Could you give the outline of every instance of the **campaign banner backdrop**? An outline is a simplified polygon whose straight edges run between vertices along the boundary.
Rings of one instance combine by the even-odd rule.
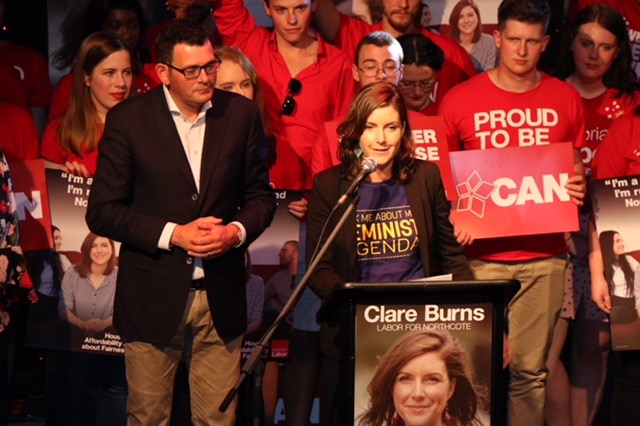
[[[451,163],[457,199],[453,202],[451,216],[457,227],[468,232],[475,238],[487,238],[552,233],[578,230],[579,225],[577,208],[564,187],[573,172],[573,151],[571,143],[556,143],[548,145],[497,149],[461,151],[450,153]]]
[[[492,303],[438,304],[363,304],[356,304],[355,334],[354,423],[368,409],[370,397],[367,388],[375,374],[381,358],[397,340],[407,333],[426,331],[449,334],[457,339],[468,358],[471,369],[471,380],[490,395],[491,391],[493,324],[494,312]],[[483,425],[491,424],[489,400],[486,405],[479,408],[479,417]],[[392,392],[394,389],[377,389],[376,392]]]
[[[51,249],[53,246],[49,200],[43,160],[28,160],[24,161],[12,161],[10,165],[15,196],[20,223],[21,239],[21,244],[23,251]]]
[[[46,294],[40,294],[40,302],[30,307],[26,341],[27,345],[49,349],[116,355],[124,355],[124,348],[120,337],[112,326],[97,332],[85,331],[64,320],[65,305],[62,289],[54,291],[48,290]],[[81,261],[81,245],[89,231],[85,221],[85,215],[92,179],[71,175],[60,170],[46,169],[46,178],[49,197],[52,224],[59,228],[62,239],[62,245],[58,254],[62,268],[68,271],[71,266]],[[43,269],[34,265],[35,259],[47,259],[47,256],[36,256],[29,266],[31,272]],[[99,297],[114,297],[111,293],[98,292]],[[118,255],[119,244],[115,243],[114,257]]]
[[[279,265],[279,260],[278,255],[284,242],[291,240],[297,241],[299,236],[299,220],[288,212],[288,207],[289,203],[302,199],[302,193],[298,191],[280,189],[276,189],[277,207],[274,218],[270,225],[251,245],[249,249],[253,265]]]
[[[638,316],[640,309],[640,227],[638,220],[640,213],[640,175],[590,181],[590,190],[597,233],[600,243],[604,269],[611,293],[611,304],[610,321],[612,345],[614,350],[640,350],[640,320]]]
[[[448,199],[453,199],[455,192],[455,187],[451,171],[451,167],[443,117],[439,116],[427,116],[414,111],[408,111],[408,116],[411,129],[415,144],[414,153],[414,157],[421,160],[427,160],[433,162],[439,166]],[[340,164],[338,157],[339,141],[337,133],[337,129],[342,121],[337,120],[325,123],[325,129],[329,144],[329,149],[331,157],[332,165],[336,165]]]
[[[51,208],[51,216],[52,224],[60,228],[64,241],[62,250],[66,251],[68,250],[79,251],[82,242],[89,231],[85,221],[85,216],[92,180],[92,178],[86,178],[69,174],[60,170],[50,169],[46,169],[47,184]]]

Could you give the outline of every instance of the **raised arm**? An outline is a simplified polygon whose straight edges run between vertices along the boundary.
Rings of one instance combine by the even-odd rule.
[[[267,32],[264,28],[258,27],[253,16],[245,6],[242,0],[219,0],[214,2],[214,17],[216,22],[216,26],[224,41],[224,45],[236,47],[244,51],[245,55],[248,46],[256,36],[256,31]]]
[[[316,27],[325,39],[334,44],[339,28],[341,15],[336,6],[331,0],[315,0],[316,4],[314,12],[314,22]]]

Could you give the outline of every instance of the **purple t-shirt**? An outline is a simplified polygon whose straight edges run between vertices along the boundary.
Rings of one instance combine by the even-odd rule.
[[[381,183],[363,183],[358,192],[360,199],[356,211],[357,279],[361,282],[373,282],[406,281],[424,278],[424,274],[419,249],[418,233],[404,186],[393,181],[388,181]]]

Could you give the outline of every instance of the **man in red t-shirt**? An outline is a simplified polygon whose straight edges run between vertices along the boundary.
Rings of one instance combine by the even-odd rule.
[[[573,142],[574,176],[570,177],[566,189],[576,203],[582,205],[586,190],[583,166],[579,151],[586,141],[581,97],[570,85],[538,71],[537,64],[549,40],[546,31],[550,16],[549,6],[545,0],[504,0],[498,10],[498,29],[494,35],[500,58],[499,66],[457,86],[442,101],[439,112],[445,120],[450,151],[519,147],[526,150],[528,146],[564,142]],[[567,248],[562,233],[554,234],[493,238],[474,241],[466,249],[477,279],[519,279],[522,287],[509,304],[509,342],[511,354],[508,412],[510,425],[543,425],[547,369],[545,365],[553,331],[563,301],[563,285]],[[462,231],[459,240],[469,243],[470,239]]]
[[[437,83],[433,90],[433,102],[437,108],[443,96],[454,86],[477,73],[468,53],[453,39],[435,34],[427,29],[415,27],[415,17],[419,13],[421,0],[382,0],[383,15],[381,22],[371,25],[356,18],[341,14],[331,0],[317,0],[317,6],[314,14],[316,23],[320,31],[326,39],[340,47],[355,61],[353,57],[359,42],[368,34],[375,31],[386,31],[395,37],[414,32],[420,32],[432,41],[444,51],[445,61],[441,71],[437,74]]]

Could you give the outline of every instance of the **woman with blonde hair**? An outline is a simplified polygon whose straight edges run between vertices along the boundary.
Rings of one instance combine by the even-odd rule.
[[[224,46],[226,47],[217,48],[215,53],[217,58],[221,60],[221,64],[216,79],[216,88],[232,92],[237,93],[256,102],[261,112],[264,123],[265,135],[268,149],[267,164],[270,168],[275,162],[275,138],[272,127],[266,120],[268,119],[264,111],[265,106],[263,90],[257,73],[254,66],[245,54],[237,48]]]

